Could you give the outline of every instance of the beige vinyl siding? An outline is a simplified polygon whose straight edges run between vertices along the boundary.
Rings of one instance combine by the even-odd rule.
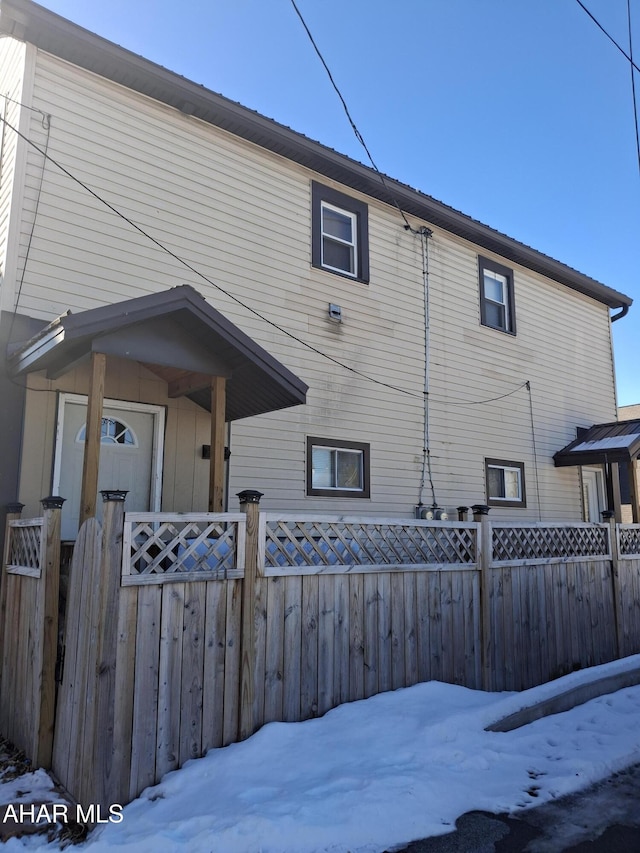
[[[36,69],[33,105],[52,114],[50,153],[60,164],[199,272],[192,272],[128,224],[53,165],[47,167],[19,311],[48,320],[68,309],[79,311],[187,283],[310,385],[307,405],[233,423],[229,508],[237,508],[236,492],[248,487],[265,492],[264,508],[408,516],[418,499],[423,449],[424,305],[421,241],[405,230],[396,210],[351,191],[286,160],[40,52]],[[460,403],[499,397],[531,381],[540,495],[544,519],[581,517],[578,470],[553,468],[552,454],[574,437],[574,428],[615,417],[608,312],[606,307],[520,267],[514,267],[517,336],[480,326],[476,246],[436,229],[429,242],[431,338],[430,415],[431,455],[438,503],[451,507],[485,501],[484,457],[508,458],[526,463],[527,510],[501,510],[501,516],[538,519],[529,397],[525,388],[502,400],[469,407]],[[208,442],[209,418],[186,401],[168,401],[164,385],[136,365],[110,373],[108,396],[168,405],[163,501],[164,509],[189,509],[206,507],[206,462],[198,458],[199,446]],[[317,180],[368,203],[371,282],[367,285],[311,267],[311,180]],[[371,499],[306,498],[305,459],[307,435],[371,443]],[[25,463],[22,500],[35,500],[45,488],[51,447],[41,451],[45,429],[53,429],[53,394],[29,394],[27,445],[47,457]],[[29,152],[21,249],[24,254],[42,167],[41,154]],[[249,310],[257,312],[321,352],[367,376],[407,392],[392,390],[347,370],[282,333]],[[330,302],[342,306],[343,324],[333,325],[326,314]],[[44,130],[32,117],[31,137],[42,144]],[[428,484],[423,502],[432,503]]]
[[[581,513],[578,469],[554,469],[552,455],[575,437],[575,427],[611,419],[615,411],[609,336],[609,323],[607,307],[496,256],[495,260],[513,268],[517,332],[515,336],[480,325],[477,249],[447,235],[445,244],[435,234],[432,243],[432,336],[431,359],[432,438],[441,445],[434,452],[434,468],[449,485],[442,500],[448,504],[454,494],[466,496],[462,503],[476,502],[484,493],[484,457],[525,462],[527,509],[500,509],[501,516],[538,518],[538,490],[544,519],[579,518]],[[530,381],[535,438],[535,456],[528,389],[518,387]],[[480,405],[461,405],[502,396],[513,390],[510,396]]]
[[[15,282],[15,253],[11,253],[12,204],[17,213],[20,206],[20,190],[22,175],[20,153],[24,154],[24,145],[20,143],[18,135],[8,127],[19,128],[24,125],[24,113],[21,108],[21,102],[29,95],[25,91],[25,67],[27,50],[25,44],[7,36],[0,36],[0,96],[0,109],[7,123],[0,131],[1,145],[0,160],[0,272],[2,283],[0,287],[0,309],[10,311],[13,306],[13,289]]]

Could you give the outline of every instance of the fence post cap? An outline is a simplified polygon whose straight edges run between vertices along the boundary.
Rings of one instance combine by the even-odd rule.
[[[100,491],[104,502],[113,501],[120,502],[124,502],[128,493],[128,490],[109,489],[105,489]]]
[[[254,503],[259,504],[260,500],[264,493],[260,492],[260,491],[248,489],[236,494],[241,504],[248,503]]]
[[[6,503],[5,508],[7,513],[21,513],[24,508],[25,504],[18,502],[14,502],[10,503]]]
[[[478,515],[485,516],[489,514],[490,508],[489,506],[480,504],[476,504],[471,507],[471,509],[474,515]]]
[[[611,510],[605,510],[601,511],[601,516],[604,522],[605,521],[609,520],[615,517],[615,512]]]
[[[44,509],[61,509],[63,504],[66,499],[60,496],[51,496],[44,498],[40,501]]]

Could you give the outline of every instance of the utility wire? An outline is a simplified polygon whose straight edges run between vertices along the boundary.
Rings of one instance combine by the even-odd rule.
[[[410,231],[415,234],[419,234],[419,230],[413,229],[395,197],[387,184],[385,177],[376,164],[364,139],[356,124],[352,117],[345,99],[336,83],[331,71],[320,50],[309,28],[296,3],[295,0],[291,0],[292,5],[312,45],[328,76],[332,86],[340,100],[345,113],[356,138],[363,148],[373,168],[379,177],[383,186],[388,192],[393,204],[397,209],[405,224],[405,229]]]
[[[43,127],[45,127],[47,122],[51,120],[51,115],[38,108],[29,105],[10,97],[10,96],[5,94],[5,99],[7,101],[41,115],[43,120]]]
[[[582,0],[575,0],[578,4],[586,13],[604,34],[615,46],[631,64],[632,68],[640,72],[640,68],[635,63],[632,58],[624,49],[610,34],[581,1]]]
[[[640,172],[640,137],[638,121],[638,112],[635,88],[635,76],[634,71],[640,72],[640,67],[634,62],[633,57],[631,15],[630,0],[627,0],[628,33],[629,41],[629,54],[624,49],[613,37],[588,9],[581,0],[575,0],[578,4],[586,13],[604,34],[624,56],[630,64],[633,106],[637,156],[638,162],[638,167]]]
[[[480,405],[500,400],[510,396],[516,393],[523,388],[529,385],[528,379],[513,390],[502,395],[482,400],[472,401],[447,401],[447,405],[458,406]]]
[[[44,150],[11,124],[5,118],[0,116],[0,121],[43,156],[48,161],[98,201],[140,234],[195,275],[261,320],[304,347],[361,378],[411,397],[424,399],[425,393],[416,393],[371,377],[331,356],[298,337],[263,315],[219,285],[202,272],[174,252],[132,220],[81,180],[48,153],[49,136]],[[446,405],[480,405],[503,399],[515,393],[528,383],[524,382],[516,388],[502,395],[483,400],[467,401],[447,401]],[[416,232],[425,238],[429,237],[428,229]],[[38,196],[38,204],[42,188],[41,179]]]
[[[540,494],[538,470],[537,450],[532,399],[531,383],[528,380],[525,384],[528,390],[530,415],[532,439],[534,459],[534,469],[539,519],[542,522],[542,514]]]
[[[42,168],[40,174],[36,199],[34,211],[33,220],[29,234],[20,280],[15,302],[15,308],[11,320],[7,341],[10,342],[16,317],[17,315],[32,244],[38,216],[43,187],[45,173],[47,162],[51,128],[51,115],[45,113],[40,110],[36,111],[42,115],[42,125],[46,132],[46,138],[44,150],[42,151],[43,157]],[[3,115],[3,131],[5,125],[10,126]]]
[[[629,44],[630,66],[631,82],[633,106],[636,143],[636,148],[639,172],[640,172],[640,136],[638,122],[638,113],[635,84],[635,73],[633,61],[632,27],[631,16],[631,11],[630,0],[627,0],[627,10],[628,26]]]
[[[373,383],[412,397],[422,398],[422,395],[372,377],[320,350],[287,330],[268,318],[216,283],[206,275],[166,246],[162,242],[146,231],[112,204],[101,196],[50,155],[47,149],[43,149],[11,124],[4,118],[0,118],[3,123],[37,151],[64,174],[144,237],[195,275],[228,297],[246,310],[304,347],[348,371],[360,377]]]

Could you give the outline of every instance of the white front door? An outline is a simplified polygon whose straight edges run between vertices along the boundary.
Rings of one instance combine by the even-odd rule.
[[[592,522],[602,522],[601,512],[605,509],[605,498],[603,473],[601,469],[592,469],[582,467],[582,474],[583,497],[585,521]]]
[[[157,511],[160,507],[160,474],[158,462],[161,458],[160,447],[163,432],[160,422],[164,413],[163,408],[105,400],[103,410],[98,489],[115,489],[128,491],[125,506],[126,511]],[[87,407],[86,399],[75,395],[61,395],[59,410],[57,442],[54,475],[54,493],[66,498],[62,513],[61,539],[76,539],[79,525],[81,483],[84,453]],[[97,518],[102,517],[102,502],[98,497]]]

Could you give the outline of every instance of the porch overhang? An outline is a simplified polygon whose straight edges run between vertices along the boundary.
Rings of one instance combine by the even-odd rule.
[[[626,421],[598,424],[591,427],[584,432],[573,441],[554,455],[554,463],[557,467],[578,465],[621,464],[627,465],[640,456],[640,419]]]
[[[226,378],[225,421],[231,421],[305,403],[308,386],[207,302],[197,291],[187,284],[165,291],[74,314],[68,313],[56,319],[28,341],[13,346],[9,356],[9,365],[14,375],[46,369],[48,378],[57,378],[96,352],[140,362],[167,380],[170,396],[186,396],[205,409],[211,411],[210,376]]]

